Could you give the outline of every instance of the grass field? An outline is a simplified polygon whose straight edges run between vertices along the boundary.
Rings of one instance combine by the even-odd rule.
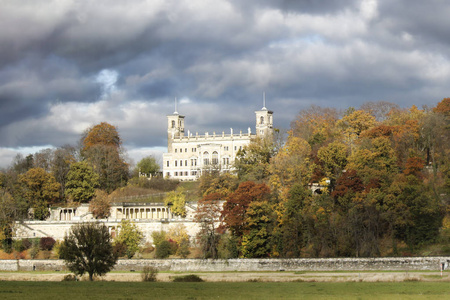
[[[450,288],[448,282],[377,282],[373,283],[361,282],[345,282],[341,283],[313,282],[217,282],[192,283],[142,282],[34,282],[0,281],[0,299],[109,299],[234,299],[331,299],[446,299],[450,299]]]

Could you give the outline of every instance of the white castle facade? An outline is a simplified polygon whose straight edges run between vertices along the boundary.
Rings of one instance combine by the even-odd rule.
[[[268,110],[265,106],[261,110],[255,111],[256,117],[256,133],[252,133],[250,127],[246,133],[240,132],[235,134],[232,128],[229,134],[222,132],[221,134],[211,133],[205,133],[205,135],[193,134],[189,131],[185,135],[185,116],[180,115],[176,110],[173,114],[167,116],[168,126],[168,153],[163,153],[163,177],[177,179],[182,181],[195,180],[206,170],[216,169],[225,172],[233,171],[233,167],[237,152],[241,149],[256,137],[263,137],[273,135],[273,112]]]

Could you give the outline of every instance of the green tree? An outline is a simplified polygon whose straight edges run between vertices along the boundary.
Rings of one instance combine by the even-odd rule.
[[[14,223],[18,217],[18,209],[17,204],[9,193],[4,189],[0,187],[0,241],[3,245],[4,250],[9,250],[12,244],[13,229]]]
[[[33,208],[34,212],[34,216],[36,219],[43,220],[49,215],[48,205],[55,203],[59,199],[60,193],[59,195],[60,186],[52,175],[47,173],[41,168],[31,168],[26,173],[19,176],[19,181],[22,185],[23,189],[23,195],[27,202],[29,207]]]
[[[111,270],[117,262],[117,257],[114,253],[110,235],[106,226],[102,224],[92,223],[84,223],[73,226],[69,234],[65,236],[64,240],[59,249],[59,254],[60,258],[64,259],[68,269],[76,274],[81,276],[85,273],[89,273],[89,280],[92,281],[94,275],[102,276]]]
[[[248,229],[244,234],[242,238],[241,250],[243,257],[250,258],[257,258],[268,257],[270,254],[270,239],[272,230],[270,226],[272,222],[271,215],[273,211],[267,201],[255,201],[250,203],[246,213],[246,221]]]
[[[254,139],[247,145],[243,147],[243,149],[238,151],[236,156],[235,165],[239,179],[244,180],[250,180],[259,181],[269,177],[269,172],[270,160],[275,154],[275,146],[272,137],[265,137],[261,138],[259,137]]]
[[[139,245],[143,238],[143,234],[136,225],[136,224],[128,220],[122,220],[121,222],[119,235],[117,237],[115,241],[118,243],[123,243],[126,247],[126,254],[128,258],[132,258],[139,249]]]
[[[307,198],[311,196],[311,192],[303,186],[299,184],[295,184],[289,191],[288,195],[288,199],[284,206],[285,206],[285,210],[282,216],[280,229],[282,234],[279,252],[282,257],[300,257],[301,253],[301,249],[303,246],[303,223],[302,212],[304,204]]]
[[[70,165],[76,162],[76,151],[74,147],[70,146],[64,146],[55,150],[53,154],[53,158],[51,164],[51,172],[57,181],[60,185],[60,195],[65,197],[65,190],[67,179],[67,175],[70,169]]]
[[[149,156],[142,158],[137,164],[135,169],[135,173],[144,175],[148,177],[150,177],[150,175],[154,175],[159,171],[160,167],[155,158],[156,157],[150,156]]]
[[[77,162],[72,164],[69,171],[67,175],[66,190],[66,195],[74,201],[83,203],[87,203],[93,198],[95,194],[95,190],[98,185],[99,179],[98,175],[94,172],[91,166],[87,162],[83,161],[81,162]]]
[[[171,207],[171,212],[176,215],[178,216],[185,217],[186,215],[186,211],[185,207],[186,199],[185,193],[183,189],[180,188],[176,191],[172,191],[168,193],[167,194],[165,199],[164,200],[165,205]]]

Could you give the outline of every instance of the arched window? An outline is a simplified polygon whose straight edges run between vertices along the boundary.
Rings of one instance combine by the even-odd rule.
[[[172,121],[172,128],[176,128],[175,127],[176,122],[173,120]]]
[[[205,166],[210,164],[209,161],[209,154],[206,150],[203,154],[203,163]]]
[[[262,115],[260,118],[260,124],[264,124],[264,118]]]
[[[214,151],[212,154],[212,163],[213,165],[217,165],[219,163],[218,156],[218,152]]]

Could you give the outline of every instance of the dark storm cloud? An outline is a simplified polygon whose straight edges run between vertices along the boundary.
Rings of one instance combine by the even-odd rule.
[[[350,7],[354,7],[357,2],[359,1],[355,0],[287,0],[266,0],[258,1],[260,0],[240,1],[233,1],[237,6],[244,7],[252,11],[255,6],[269,7],[273,9],[279,9],[288,12],[292,12],[310,14],[321,14],[334,13],[338,11],[341,11]]]
[[[0,1],[0,147],[13,147],[74,144],[84,129],[104,120],[118,126],[125,143],[136,153],[140,147],[166,147],[166,115],[172,113],[174,97],[179,97],[179,113],[186,115],[186,128],[192,132],[243,130],[254,126],[254,111],[262,108],[262,92],[267,91],[267,107],[275,112],[275,126],[285,129],[300,110],[312,104],[342,108],[350,106],[359,107],[363,102],[381,100],[394,102],[402,106],[426,104],[432,106],[447,95],[450,76],[450,59],[447,51],[450,40],[450,5],[443,1],[330,0],[316,1],[251,0],[127,1],[107,1],[32,0],[26,1]]]

